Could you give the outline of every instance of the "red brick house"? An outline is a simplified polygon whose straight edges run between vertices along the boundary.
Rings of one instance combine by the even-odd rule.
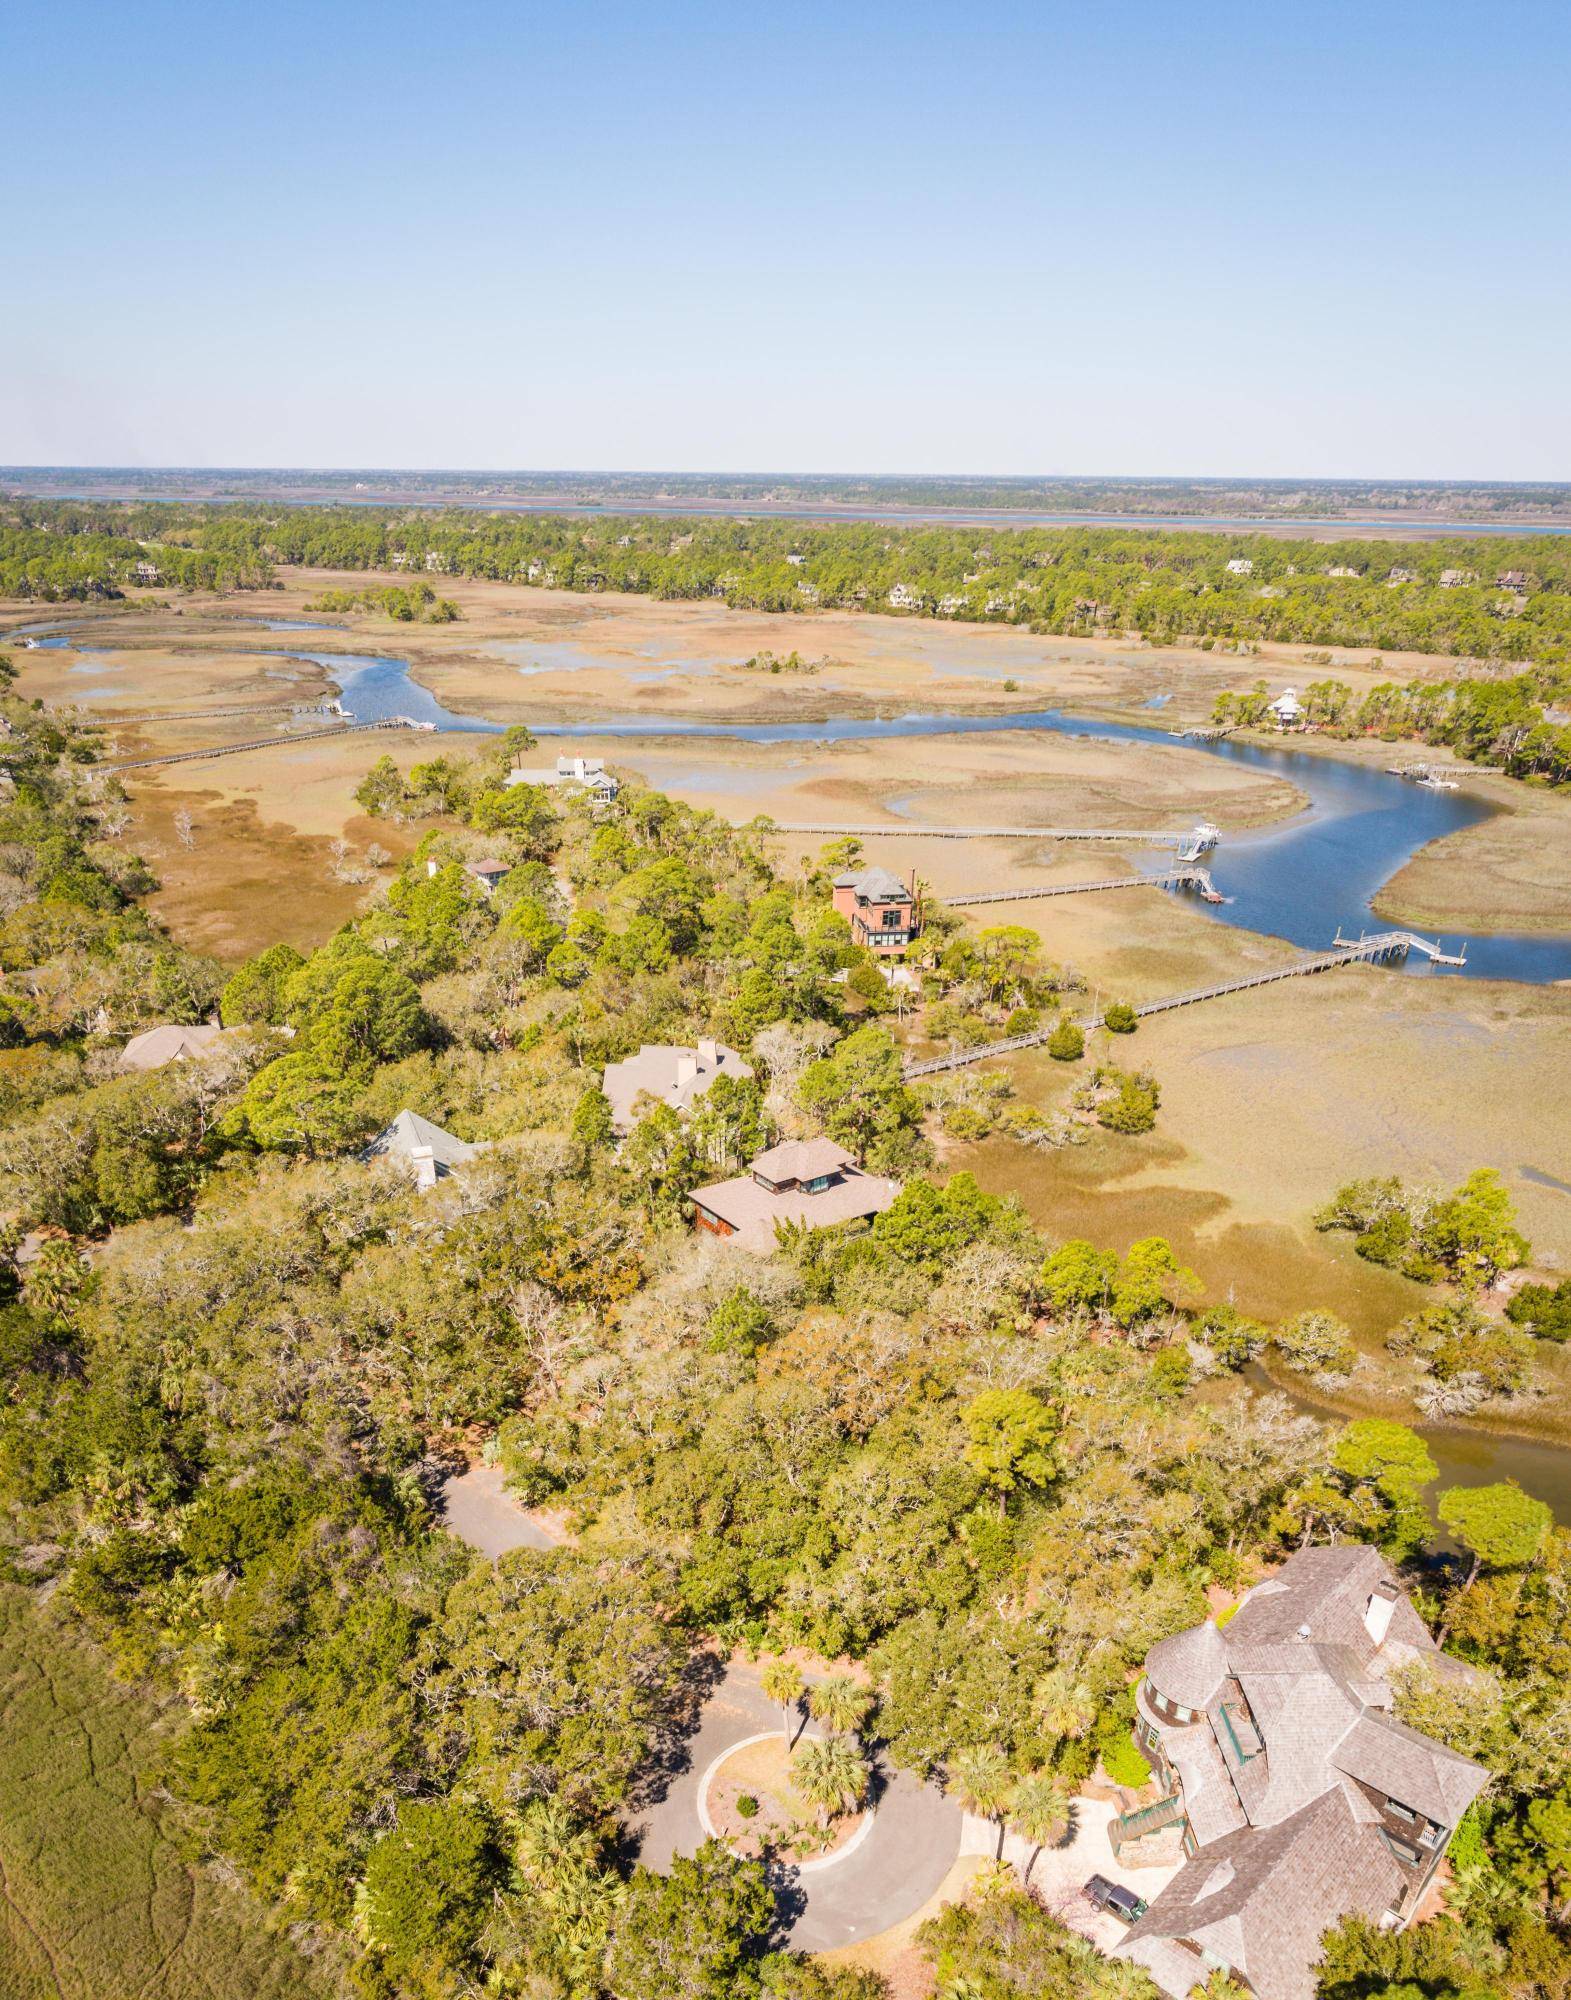
[[[921,907],[914,876],[909,887],[882,866],[836,876],[833,885],[833,907],[849,921],[854,942],[876,953],[902,952],[920,933]]]

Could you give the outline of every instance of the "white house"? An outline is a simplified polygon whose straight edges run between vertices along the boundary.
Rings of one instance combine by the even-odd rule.
[[[1252,560],[1244,557],[1234,557],[1227,562],[1226,567],[1228,573],[1241,576],[1248,576],[1253,573],[1254,565]]]
[[[920,609],[920,596],[904,583],[898,583],[887,593],[887,602],[893,609]]]
[[[587,790],[595,804],[613,803],[619,792],[619,781],[605,771],[603,759],[579,755],[559,755],[553,767],[518,768],[506,773],[507,787],[525,784],[549,787],[570,786]]]
[[[464,862],[463,873],[477,884],[483,893],[488,896],[494,893],[497,886],[510,871],[512,864],[505,860],[498,858]],[[434,878],[440,871],[443,864],[435,858],[428,856],[427,865],[428,877]]]
[[[794,567],[802,567],[805,563],[806,559],[804,554],[797,552],[789,552],[786,558],[787,563]]]
[[[1292,728],[1301,725],[1304,719],[1305,711],[1293,688],[1286,688],[1269,706],[1269,711],[1279,728]]]

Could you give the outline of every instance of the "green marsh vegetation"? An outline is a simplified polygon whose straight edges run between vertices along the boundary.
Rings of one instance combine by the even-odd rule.
[[[810,1968],[777,1951],[762,1872],[712,1846],[661,1879],[622,1851],[649,1772],[692,1718],[694,1662],[707,1644],[860,1660],[876,1704],[865,1728],[900,1761],[1033,1823],[1107,1761],[1123,1770],[1131,1681],[1149,1644],[1203,1616],[1208,1584],[1236,1590],[1306,1538],[1368,1538],[1408,1563],[1427,1610],[1489,1678],[1464,1702],[1427,1680],[1403,1686],[1402,1711],[1495,1769],[1457,1934],[1507,1993],[1519,1933],[1554,1938],[1561,1896],[1554,1802],[1571,1809],[1569,1538],[1505,1490],[1442,1504],[1468,1559],[1434,1563],[1411,1434],[1324,1426],[1247,1390],[1214,1406],[1190,1391],[1274,1341],[1335,1366],[1338,1324],[1311,1306],[1271,1328],[1206,1299],[1166,1239],[1148,1235],[1120,1256],[1037,1229],[1014,1196],[934,1171],[933,1110],[902,1078],[900,1034],[843,978],[866,963],[827,903],[827,868],[787,884],[768,863],[764,837],[630,784],[609,813],[503,782],[524,735],[375,782],[374,808],[419,822],[420,840],[383,897],[310,954],[274,946],[224,981],[147,922],[91,740],[6,697],[0,1080],[12,1208],[0,1253],[0,1489],[12,1601],[104,1660],[161,1712],[143,1740],[192,1867],[236,1870],[281,1923],[328,1940],[360,1994],[801,2000],[869,2000],[879,1982]],[[796,1229],[767,1260],[693,1237],[684,1198],[776,1138],[820,1133],[906,1185],[870,1228]],[[446,1470],[488,1439],[523,1502],[561,1510],[572,1542],[482,1563],[438,1529],[432,1502]],[[686,1121],[658,1106],[615,1146],[599,1072],[638,1045],[716,1034],[743,1051],[756,1074],[713,1089]],[[1066,983],[1006,932],[963,949],[940,923],[936,987],[989,1033]],[[406,1105],[485,1150],[426,1196],[359,1148]],[[157,1020],[200,1020],[216,1005],[230,1030],[209,1059],[128,1075],[114,1065],[123,1038]],[[991,1916],[929,1934],[931,1954],[985,1991],[1000,1939]],[[1031,1946],[1092,1997],[1111,1976],[1036,1911]],[[94,1894],[86,1867],[64,1843],[27,1850],[60,1908]],[[489,897],[464,872],[482,852],[512,864]]]

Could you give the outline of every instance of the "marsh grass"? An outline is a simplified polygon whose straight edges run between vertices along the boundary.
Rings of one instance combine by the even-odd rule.
[[[171,1724],[151,1701],[117,1685],[96,1653],[29,1590],[0,1582],[0,1969],[0,1993],[13,2000],[258,2000],[335,2000],[338,1984],[267,1925],[257,1907],[210,1868],[188,1860],[170,1831],[156,1773]]]

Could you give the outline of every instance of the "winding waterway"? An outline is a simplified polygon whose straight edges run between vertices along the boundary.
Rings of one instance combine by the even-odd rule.
[[[1196,755],[1223,758],[1289,780],[1308,797],[1309,807],[1281,826],[1227,837],[1211,860],[1213,879],[1231,900],[1223,906],[1199,905],[1218,920],[1320,950],[1330,944],[1339,926],[1388,928],[1370,910],[1373,896],[1420,847],[1490,816],[1494,807],[1462,792],[1429,791],[1382,770],[1283,747],[1230,741],[1181,744]],[[725,738],[774,743],[916,738],[931,735],[1040,730],[1095,739],[1175,746],[1177,739],[1163,729],[1111,722],[1086,722],[1051,709],[998,716],[915,713],[894,717],[763,724],[700,723],[680,718],[633,716],[531,726],[540,737]],[[1557,1444],[1443,1426],[1419,1425],[1440,1473],[1433,1489],[1512,1478],[1550,1505],[1558,1520],[1571,1524],[1571,1451]],[[401,713],[452,730],[495,734],[503,725],[453,713],[407,675],[407,662],[393,657],[305,654],[337,679],[345,706],[363,720]],[[1502,978],[1538,983],[1571,978],[1571,937],[1496,935],[1469,941],[1466,970],[1442,970],[1414,957],[1405,968],[1413,976]],[[1291,1401],[1327,1421],[1342,1422],[1340,1413],[1295,1394]],[[1280,1387],[1252,1368],[1256,1387]]]
[[[1420,847],[1489,816],[1495,808],[1465,793],[1428,791],[1373,767],[1349,764],[1287,747],[1229,741],[1181,746],[1199,756],[1218,757],[1291,780],[1310,800],[1305,810],[1278,827],[1228,836],[1212,860],[1212,874],[1229,903],[1202,907],[1219,921],[1321,950],[1341,927],[1388,926],[1371,914],[1371,898]],[[1039,729],[1090,739],[1176,745],[1166,730],[1108,721],[1089,722],[1046,709],[994,716],[918,712],[898,716],[761,724],[704,723],[678,718],[635,715],[531,726],[541,737],[732,738],[765,744],[908,738]],[[1475,1484],[1510,1476],[1549,1503],[1560,1520],[1571,1523],[1571,1451],[1553,1443],[1437,1426],[1420,1426],[1446,1484]],[[450,710],[409,674],[409,661],[395,656],[291,650],[268,656],[309,660],[335,678],[345,707],[362,721],[402,715],[445,731],[495,735],[505,725]],[[1466,970],[1445,971],[1418,960],[1405,967],[1411,976],[1502,978],[1538,983],[1571,979],[1571,936],[1497,935],[1469,940]],[[38,643],[53,648],[75,643],[54,628],[35,626],[20,631],[52,632]],[[1294,1394],[1298,1405],[1334,1422],[1339,1413]]]
[[[1182,742],[1161,728],[1070,717],[1055,708],[996,715],[915,712],[898,716],[748,724],[633,715],[531,725],[539,737],[579,736],[688,739],[739,739],[762,744],[917,738],[931,735],[1043,730],[1096,740],[1151,743],[1242,764],[1290,781],[1310,799],[1307,809],[1279,826],[1227,837],[1212,859],[1211,872],[1227,903],[1200,906],[1220,922],[1284,939],[1309,950],[1327,949],[1338,931],[1392,927],[1372,913],[1372,898],[1420,847],[1490,816],[1496,808],[1465,792],[1432,791],[1373,768],[1274,745]],[[408,662],[398,657],[301,652],[336,678],[345,707],[363,721],[401,714],[452,732],[497,733],[503,725],[451,711],[408,674]],[[1466,969],[1443,969],[1414,954],[1404,968],[1411,977],[1490,977],[1538,984],[1571,979],[1571,936],[1502,933],[1468,939]]]

